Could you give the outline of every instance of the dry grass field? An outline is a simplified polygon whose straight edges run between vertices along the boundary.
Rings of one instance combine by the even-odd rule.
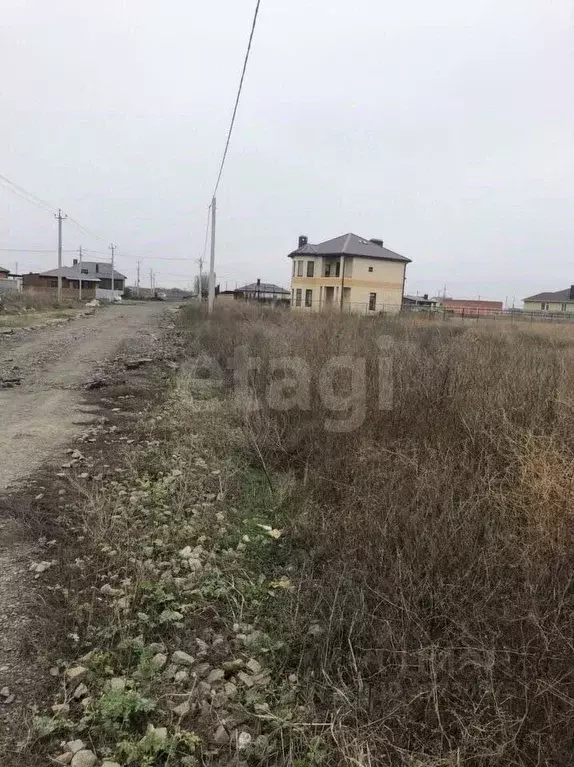
[[[15,499],[21,517],[45,547],[38,576],[36,656],[41,659],[34,707],[12,714],[1,763],[20,767],[69,762],[76,746],[97,766],[107,759],[124,767],[524,767],[572,765],[574,721],[574,335],[569,326],[433,322],[395,318],[297,314],[238,305],[207,316],[191,305],[148,342],[150,359],[131,371],[112,364],[93,400],[106,415],[69,450],[62,471],[44,475],[25,498]]]
[[[328,722],[333,751],[325,763],[356,765],[554,765],[571,763],[574,726],[574,365],[574,329],[567,325],[456,324],[333,315],[303,315],[233,306],[207,319],[188,314],[197,347],[218,362],[240,408],[238,412],[251,446],[252,462],[270,476],[290,477],[295,487],[288,526],[293,548],[294,593],[288,610],[274,617],[290,643],[305,701],[317,722]],[[329,361],[336,357],[354,360],[334,373]],[[288,388],[278,405],[273,393],[283,384]],[[305,639],[310,625],[315,639],[311,646]],[[227,361],[235,357],[235,376]]]

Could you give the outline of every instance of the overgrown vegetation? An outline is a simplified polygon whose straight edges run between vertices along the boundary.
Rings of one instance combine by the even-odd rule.
[[[60,516],[46,532],[60,546],[43,578],[46,598],[68,643],[52,661],[57,681],[53,711],[36,713],[18,757],[58,756],[78,739],[102,759],[150,767],[323,767],[341,765],[402,765],[415,767],[570,764],[574,723],[572,668],[574,640],[573,569],[573,340],[562,327],[559,335],[379,318],[307,315],[240,306],[207,318],[190,307],[181,319],[186,360],[160,403],[152,403],[128,436],[104,426],[99,443],[125,440],[119,455],[96,490],[78,480],[74,497],[61,502]],[[335,357],[344,358],[339,370],[324,376]]]
[[[72,317],[84,307],[84,303],[71,299],[64,299],[60,306],[55,296],[51,296],[45,293],[37,293],[26,291],[21,293],[0,292],[0,329],[9,328],[22,328],[42,322],[48,322]]]
[[[289,610],[275,612],[275,622],[290,646],[284,662],[297,666],[299,703],[304,703],[307,721],[328,723],[328,729],[318,732],[328,765],[523,765],[571,763],[574,723],[573,651],[574,643],[574,494],[573,337],[569,328],[538,336],[536,329],[439,327],[418,322],[333,315],[307,316],[242,308],[199,322],[190,309],[187,322],[197,329],[194,343],[219,363],[230,391],[238,385],[227,360],[258,358],[244,380],[239,402],[251,406],[242,416],[254,463],[268,474],[296,477],[286,535],[296,552]],[[365,389],[358,388],[338,413],[315,386],[333,358],[342,354],[365,361]],[[283,374],[272,371],[271,361],[286,357],[304,360],[311,385],[310,407],[271,407],[270,394]],[[380,357],[392,360],[392,404],[386,392],[380,409]],[[364,418],[356,427],[340,431],[331,424],[358,410],[365,390]],[[351,372],[333,386],[341,395],[353,380]]]
[[[293,586],[286,573],[289,545],[275,523],[289,514],[289,484],[281,479],[271,493],[265,473],[241,464],[243,443],[222,409],[202,412],[198,404],[218,403],[210,383],[183,375],[148,406],[128,436],[115,424],[100,426],[93,431],[108,469],[93,485],[87,481],[86,458],[76,460],[78,479],[63,477],[34,513],[31,524],[39,517],[51,557],[42,573],[43,596],[54,619],[51,645],[45,650],[56,683],[50,707],[35,714],[28,722],[22,742],[13,746],[17,765],[35,765],[40,757],[69,760],[78,743],[100,758],[140,767],[255,764],[272,760],[287,750],[303,757],[314,748],[294,715],[297,681],[284,669],[285,641],[271,619],[279,603],[286,606]],[[106,390],[108,404],[125,406],[126,386]],[[59,499],[59,515],[54,519],[54,497]],[[284,744],[282,732],[292,733]]]
[[[56,293],[48,291],[34,291],[26,290],[22,292],[0,292],[0,312],[33,311],[45,311],[76,308],[83,305],[83,303],[73,298],[63,297],[61,305],[58,303]]]

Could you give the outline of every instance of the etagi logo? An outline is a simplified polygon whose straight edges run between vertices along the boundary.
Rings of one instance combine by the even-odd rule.
[[[332,356],[318,368],[299,356],[281,356],[265,360],[252,354],[246,346],[238,346],[224,368],[212,357],[203,354],[194,360],[190,373],[192,377],[209,381],[210,386],[223,387],[224,383],[231,383],[233,409],[243,415],[266,409],[277,412],[296,410],[304,412],[319,408],[325,413],[324,428],[329,432],[346,433],[361,427],[367,414],[367,403],[376,402],[379,410],[388,412],[393,406],[393,361],[394,339],[390,336],[382,336],[377,340],[378,352],[370,358],[352,355]],[[213,409],[214,403],[208,400],[199,404],[201,409]]]

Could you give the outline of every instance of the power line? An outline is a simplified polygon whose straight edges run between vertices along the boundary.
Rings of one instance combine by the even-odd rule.
[[[175,261],[188,262],[188,258],[173,257],[155,256],[150,255],[146,256],[139,254],[129,254],[124,252],[118,251],[117,255],[122,258],[127,258],[143,260]],[[84,253],[89,253],[93,255],[109,255],[106,253],[101,251],[97,251],[89,249],[84,249]]]
[[[2,187],[16,196],[30,204],[32,204],[44,212],[52,212],[52,210],[46,207],[42,204],[38,203],[34,200],[22,194],[15,189],[2,183],[1,179],[0,181]]]
[[[254,16],[253,20],[247,49],[242,70],[240,81],[227,138],[223,155],[217,179],[212,197],[212,200],[216,196],[222,176],[225,163],[229,148],[242,90],[249,58],[256,25],[261,4],[261,0],[257,0]]]
[[[69,215],[68,220],[77,227],[85,233],[89,235],[102,242],[106,242],[106,240],[86,227],[81,224]]]
[[[4,188],[26,201],[52,213],[56,213],[58,209],[38,196],[28,191],[5,176],[0,173],[0,183],[5,181]],[[85,233],[94,238],[104,242],[106,241],[97,234],[86,227],[75,219],[68,215],[68,220]]]
[[[0,175],[0,179],[14,188],[8,190],[13,192],[22,198],[22,194],[18,194],[15,189],[29,197],[28,202],[46,207],[51,212],[56,212],[56,208],[46,201],[34,194],[29,192],[24,188],[12,181],[8,178],[1,174]]]
[[[48,249],[26,249],[4,248],[0,248],[0,252],[17,253],[41,253],[50,254],[54,252],[56,248]],[[75,250],[63,250],[62,253],[67,253],[76,252]]]

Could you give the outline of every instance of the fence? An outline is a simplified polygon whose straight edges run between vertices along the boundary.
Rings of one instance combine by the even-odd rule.
[[[368,303],[344,302],[342,308],[339,301],[328,304],[314,301],[309,305],[305,305],[304,296],[299,306],[293,304],[292,307],[298,311],[315,312],[319,311],[326,312],[330,311],[335,312],[353,313],[371,316],[386,315],[401,315],[436,321],[460,321],[464,322],[481,321],[524,323],[542,322],[547,323],[569,323],[574,322],[574,312],[525,311],[518,309],[494,310],[479,308],[458,309],[454,310],[441,307],[429,307],[409,305],[385,304],[376,304],[375,309],[369,309]]]
[[[51,300],[55,300],[57,297],[57,287],[42,287],[34,285],[27,286],[24,286],[24,294],[39,296]],[[68,299],[78,300],[79,293],[77,288],[62,287],[62,298],[70,300]],[[82,288],[82,298],[93,298],[95,294],[95,290],[91,288],[86,289]]]
[[[96,299],[106,301],[110,301],[121,300],[124,291],[120,290],[121,291],[116,290],[96,288],[95,291],[95,295]]]
[[[563,324],[574,322],[574,313],[568,312],[525,311],[517,309],[497,310],[488,310],[464,309],[455,312],[439,307],[432,309],[421,307],[402,307],[401,314],[414,314],[421,317],[435,320],[452,321],[459,320],[464,322],[481,321],[501,321],[513,323],[530,323],[537,322]]]
[[[21,289],[20,283],[18,280],[10,279],[0,279],[0,294],[5,293],[11,294],[18,293]]]

